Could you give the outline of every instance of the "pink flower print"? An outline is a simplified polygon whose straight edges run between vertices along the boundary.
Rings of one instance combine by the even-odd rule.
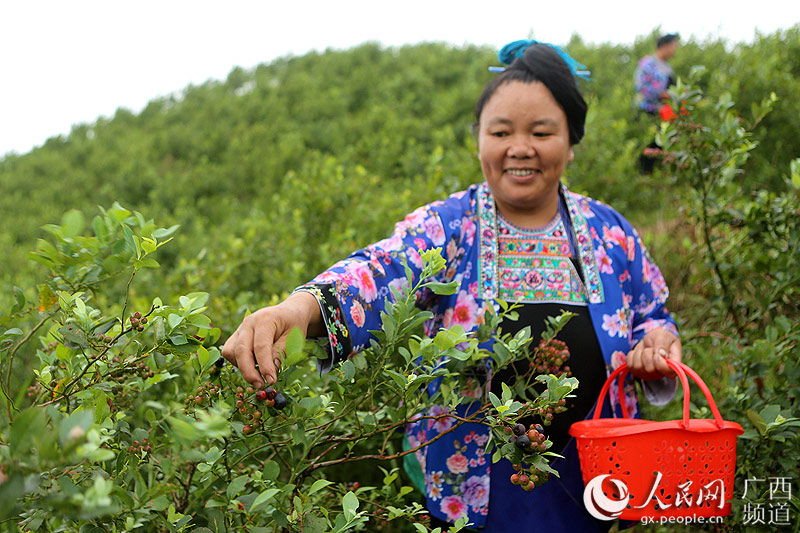
[[[451,495],[443,499],[440,508],[441,512],[445,513],[448,521],[454,522],[466,514],[466,506],[460,497],[455,495]]]
[[[478,281],[476,281],[468,285],[468,290],[471,296],[472,296],[477,299],[478,295],[478,285],[479,285]]]
[[[452,324],[460,324],[466,330],[470,330],[476,321],[478,306],[474,298],[466,291],[462,291],[459,292],[453,312],[452,319]]]
[[[431,240],[433,244],[438,246],[444,244],[445,240],[445,235],[443,226],[438,218],[429,218],[423,223],[426,236]]]
[[[632,262],[635,258],[635,254],[636,250],[635,245],[635,241],[633,236],[627,236],[627,259]]]
[[[454,423],[454,418],[447,416],[440,416],[449,413],[446,407],[439,405],[435,405],[430,408],[430,415],[437,418],[429,420],[429,428],[434,429],[440,433],[446,431],[452,427]]]
[[[355,284],[359,289],[359,295],[367,303],[374,301],[377,297],[377,287],[374,280],[372,272],[368,265],[364,263],[357,263],[351,271],[355,278]]]
[[[400,234],[396,232],[391,237],[382,240],[368,247],[369,249],[374,250],[382,250],[388,252],[395,251],[399,251],[403,246],[403,242]]]
[[[424,239],[418,237],[414,239],[414,243],[416,247],[417,250],[422,250],[423,252],[426,248],[426,243]]]
[[[469,463],[470,468],[475,468],[479,465],[478,464],[477,460],[473,459],[471,459],[470,458]]]
[[[613,337],[617,336],[621,337],[625,337],[625,332],[623,329],[623,325],[620,320],[620,312],[609,315],[603,315],[603,320],[602,329],[607,332],[609,336]]]
[[[436,501],[440,499],[442,496],[442,488],[443,487],[434,485],[428,489],[428,496],[432,501]]]
[[[622,283],[632,280],[629,272],[626,268],[619,276],[619,282]]]
[[[413,212],[406,216],[403,222],[399,223],[398,226],[404,226],[403,234],[405,234],[408,229],[418,228],[422,228],[423,224],[428,217],[427,208],[424,206],[417,209]]]
[[[463,440],[464,444],[468,444],[471,443],[473,438],[475,434],[475,432],[474,430],[469,433],[470,434],[465,435]]]
[[[465,217],[462,220],[461,228],[462,242],[467,246],[473,245],[476,232],[476,224],[471,218]]]
[[[456,474],[460,474],[465,473],[469,471],[469,461],[464,455],[459,452],[458,451],[446,460],[446,464],[450,472]]]
[[[378,256],[375,256],[370,259],[369,264],[374,270],[382,276],[385,276],[385,271],[380,259]]]
[[[451,239],[446,248],[446,260],[451,261],[457,256],[458,248],[455,240]]]
[[[360,328],[364,326],[365,320],[365,315],[363,307],[356,299],[350,309],[350,314],[353,321],[356,326]]]
[[[603,228],[604,240],[614,245],[621,246],[624,250],[626,247],[627,237],[621,227],[617,225],[610,227],[604,226]]]
[[[542,276],[538,271],[534,270],[529,270],[525,275],[525,283],[529,286],[534,288],[539,285],[542,281]]]
[[[581,212],[585,218],[591,218],[595,216],[591,209],[587,200],[582,200],[578,202],[578,204]]]
[[[452,325],[453,311],[452,309],[447,309],[444,314],[443,316],[442,323],[443,327],[448,328]]]
[[[489,475],[482,476],[471,476],[461,484],[460,489],[463,495],[463,502],[474,509],[487,505],[489,496]]]
[[[423,267],[423,263],[419,253],[414,248],[409,248],[407,251],[407,255],[410,263],[420,269],[424,268]]]
[[[314,278],[313,283],[331,283],[336,281],[340,279],[342,275],[340,273],[336,273],[329,270],[320,274]]]
[[[613,274],[614,272],[612,265],[612,262],[607,253],[604,246],[600,245],[595,248],[595,256],[599,269],[601,273],[609,274]]]
[[[616,369],[624,363],[626,362],[626,354],[621,351],[617,350],[612,353],[611,359],[611,363],[612,369]]]
[[[642,259],[642,282],[646,283],[650,282],[651,271],[650,264],[647,254],[645,254]]]

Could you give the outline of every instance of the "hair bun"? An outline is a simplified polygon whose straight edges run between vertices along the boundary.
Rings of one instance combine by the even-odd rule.
[[[504,65],[511,65],[517,59],[522,59],[527,49],[534,45],[543,45],[552,48],[562,58],[569,68],[574,76],[587,80],[591,80],[590,73],[586,66],[578,62],[574,59],[562,48],[549,43],[545,43],[534,40],[518,40],[507,44],[499,51],[498,58]]]

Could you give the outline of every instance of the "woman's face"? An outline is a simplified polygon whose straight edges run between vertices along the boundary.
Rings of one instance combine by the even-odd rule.
[[[545,85],[539,82],[528,83],[512,81],[499,86],[480,113],[478,147],[483,172],[501,213],[512,222],[529,227],[542,226],[551,220],[558,208],[558,193],[559,181],[568,162],[574,158],[570,142],[566,115]]]

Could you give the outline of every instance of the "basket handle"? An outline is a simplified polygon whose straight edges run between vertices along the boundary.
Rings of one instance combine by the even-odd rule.
[[[689,414],[689,386],[687,375],[695,382],[703,393],[713,414],[717,427],[722,429],[724,424],[723,420],[709,389],[697,373],[682,362],[665,359],[666,363],[676,372],[683,388],[683,417],[681,421],[682,428],[688,428],[690,423]],[[600,392],[592,419],[599,419],[606,396],[612,383],[618,378],[618,395],[622,412],[624,418],[630,418],[625,399],[624,388],[624,380],[629,371],[627,365],[623,363],[609,375]]]

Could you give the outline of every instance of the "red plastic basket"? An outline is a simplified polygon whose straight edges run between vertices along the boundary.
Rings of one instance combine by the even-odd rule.
[[[584,502],[588,511],[597,518],[608,520],[617,518],[635,520],[650,518],[727,516],[731,512],[736,458],[736,437],[744,432],[738,423],[723,420],[709,390],[701,378],[690,368],[682,363],[666,360],[679,376],[683,389],[683,419],[660,422],[630,418],[624,398],[624,379],[629,371],[624,363],[609,376],[600,393],[593,418],[574,423],[569,431],[576,441],[585,489]],[[689,419],[690,394],[687,374],[696,382],[709,404],[714,419]],[[609,387],[618,378],[619,399],[624,418],[599,418]]]

